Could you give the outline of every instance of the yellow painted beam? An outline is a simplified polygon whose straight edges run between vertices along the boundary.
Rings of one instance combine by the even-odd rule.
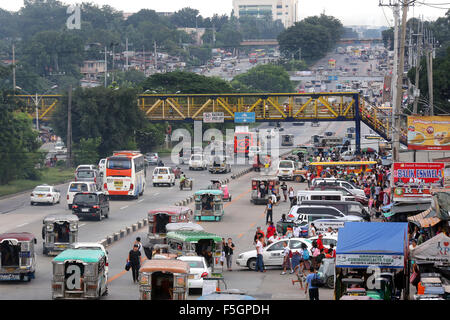
[[[43,113],[39,116],[40,119],[44,118],[47,113],[52,110],[58,101],[59,100],[55,100]]]
[[[246,111],[248,112],[252,112],[253,109],[258,105],[259,105],[259,103],[263,100],[260,98]],[[264,107],[265,109],[265,106]]]
[[[212,101],[211,99],[208,99],[200,108],[192,117],[193,118],[197,117],[198,114],[209,105]]]
[[[318,98],[318,99],[335,117],[338,117],[338,115],[332,108],[329,104],[328,101],[327,101],[321,97]]]
[[[146,111],[146,115],[150,114],[153,110],[157,108],[163,101],[164,100],[159,99],[149,108],[150,109]]]
[[[270,96],[267,100],[272,106],[280,112],[285,119],[286,117],[286,113],[285,115],[284,110],[281,110],[281,108],[278,103],[278,102],[273,101]]]
[[[234,113],[230,110],[231,108],[227,102],[222,100],[222,98],[218,98],[217,100],[218,104],[222,106],[231,116],[234,120]]]
[[[171,99],[172,98],[168,98],[167,100],[166,98],[167,103],[171,105],[174,110],[184,119],[186,118],[182,113],[177,107],[175,104],[176,102]]]
[[[301,107],[300,108],[294,115],[294,117],[297,117],[298,114],[306,108],[313,99],[311,98],[309,98],[307,102]]]

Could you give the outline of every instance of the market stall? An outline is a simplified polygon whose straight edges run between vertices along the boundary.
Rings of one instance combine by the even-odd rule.
[[[339,300],[344,296],[370,296],[376,299],[390,300],[400,298],[402,289],[407,296],[408,287],[407,270],[408,266],[407,262],[408,248],[407,231],[408,223],[356,222],[349,222],[339,231],[336,252],[336,270],[335,299]]]

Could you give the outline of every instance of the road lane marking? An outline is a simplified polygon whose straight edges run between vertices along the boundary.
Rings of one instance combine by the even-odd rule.
[[[242,193],[237,197],[235,198],[231,201],[225,205],[224,204],[224,208],[225,208],[241,198],[245,195],[252,191],[251,187],[248,191]]]
[[[144,201],[144,199],[142,199],[137,202],[140,203]]]
[[[19,227],[19,228],[24,226],[30,223],[24,223],[16,226]]]
[[[119,278],[128,272],[125,270],[124,270],[119,273],[108,279],[107,283],[109,283]],[[141,266],[143,262],[147,260],[147,258],[145,257],[141,259]]]
[[[243,233],[242,233],[238,235],[238,238],[241,238],[243,235]]]
[[[128,208],[130,206],[126,205],[128,206],[121,207],[120,210],[122,210]]]
[[[79,227],[81,227],[87,224],[84,223],[82,224],[80,224]]]
[[[254,225],[255,226],[256,223],[252,223],[250,226],[251,229]]]
[[[152,194],[156,196],[159,195],[159,192],[157,193]]]

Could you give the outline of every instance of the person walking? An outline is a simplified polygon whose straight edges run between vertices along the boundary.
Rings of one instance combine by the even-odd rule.
[[[143,245],[142,247],[141,239],[140,237],[136,237],[136,239],[133,245],[137,244],[138,245],[138,249],[141,254],[141,257],[142,257]],[[142,258],[141,258],[141,262],[142,262]]]
[[[289,190],[289,197],[291,205],[292,208],[293,200],[295,197],[294,191],[293,187],[290,187]]]
[[[286,240],[284,243],[283,241],[283,262],[282,266],[283,268],[283,272],[280,274],[282,275],[286,274],[286,271],[288,267],[291,271],[291,273],[293,273],[291,265],[291,251],[289,247],[286,245],[288,244]]]
[[[136,283],[138,282],[140,265],[140,261],[141,253],[140,253],[138,244],[134,244],[132,250],[130,250],[127,260],[127,263],[129,263],[132,271],[132,274],[133,282]]]
[[[271,198],[269,198],[268,201],[265,211],[266,217],[266,226],[269,222],[269,215],[270,217],[270,222],[273,222],[273,203]]]
[[[260,235],[257,240],[256,245],[257,256],[256,263],[255,271],[258,272],[258,271],[262,272],[264,271],[263,268],[263,241],[262,243],[263,237],[264,236]]]
[[[309,295],[309,299],[312,300],[319,300],[319,290],[317,285],[317,281],[319,280],[315,267],[311,267],[309,271],[310,271],[306,278],[305,295],[308,291]]]
[[[288,201],[287,200],[287,187],[286,182],[284,182],[281,184],[281,188],[283,193],[284,198],[284,202]]]
[[[232,258],[235,247],[234,243],[232,242],[232,238],[228,238],[227,241],[227,242],[224,247],[226,261],[227,265],[227,269],[228,271],[232,271]]]
[[[270,222],[266,232],[266,237],[269,239],[275,232],[276,234],[276,229],[273,223],[274,222]]]

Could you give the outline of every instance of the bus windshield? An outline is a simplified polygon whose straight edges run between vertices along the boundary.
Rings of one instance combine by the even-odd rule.
[[[279,166],[279,168],[293,168],[293,162],[289,161],[280,161]]]
[[[127,158],[110,158],[107,163],[107,167],[108,169],[121,170],[127,170],[131,169],[131,160]]]

